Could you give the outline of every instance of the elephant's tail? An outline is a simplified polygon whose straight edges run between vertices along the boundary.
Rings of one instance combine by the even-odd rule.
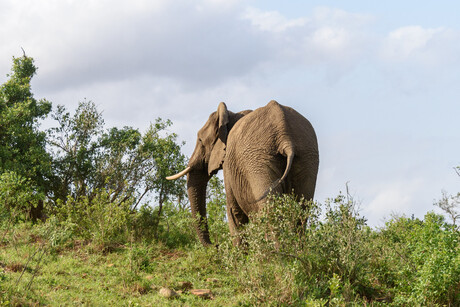
[[[282,184],[288,175],[293,163],[294,156],[294,152],[292,148],[290,147],[289,147],[284,150],[284,155],[285,155],[287,159],[286,166],[285,170],[281,178],[274,181],[266,191],[264,192],[262,196],[257,199],[257,203],[258,202],[262,200],[267,197],[270,192],[274,190],[281,184]]]

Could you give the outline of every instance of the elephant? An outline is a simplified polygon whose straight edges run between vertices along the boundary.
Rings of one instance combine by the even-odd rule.
[[[268,104],[253,111],[249,110],[234,113],[228,110],[224,102],[220,103],[216,112],[212,113],[203,127],[198,131],[195,149],[185,169],[177,174],[167,177],[168,181],[187,175],[187,189],[192,215],[197,221],[195,226],[200,242],[206,246],[211,245],[206,217],[206,189],[208,180],[222,168],[226,193],[226,203],[228,222],[234,245],[239,245],[238,230],[240,226],[249,222],[249,216],[261,209],[270,193],[293,193],[308,200],[313,199],[314,195],[319,164],[319,154],[316,134],[310,122],[295,110],[272,100]]]

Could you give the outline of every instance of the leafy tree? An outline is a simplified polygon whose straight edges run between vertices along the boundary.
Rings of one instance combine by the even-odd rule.
[[[97,111],[95,103],[85,101],[80,103],[73,117],[63,106],[59,105],[52,116],[57,122],[59,126],[48,130],[49,136],[49,143],[53,158],[53,167],[55,178],[53,185],[53,195],[55,200],[60,199],[65,199],[67,195],[71,195],[75,198],[89,194],[91,195],[97,187],[92,184],[95,180],[96,167],[95,162],[97,158],[97,152],[99,145],[97,141],[98,136],[102,133],[102,128],[104,124],[101,114]]]
[[[155,171],[148,174],[146,179],[144,193],[149,189],[156,191],[156,197],[159,207],[159,215],[161,215],[162,206],[165,201],[172,200],[172,197],[175,197],[181,207],[185,199],[185,179],[181,178],[178,182],[164,179],[176,170],[178,171],[185,168],[185,164],[186,157],[181,152],[181,145],[177,144],[177,136],[175,133],[167,134],[163,137],[159,134],[173,124],[170,120],[162,121],[159,117],[153,125],[152,123],[143,138],[143,150],[149,155],[153,155],[152,163]]]
[[[7,172],[13,172],[23,180],[28,182],[36,193],[46,193],[50,189],[49,180],[51,173],[51,157],[46,151],[46,134],[38,130],[40,119],[44,119],[51,110],[51,103],[45,100],[36,100],[33,96],[30,83],[37,69],[32,58],[25,56],[13,59],[13,64],[9,78],[0,88],[0,174]],[[41,217],[43,205],[42,200],[36,208],[31,204],[25,209],[30,211],[33,218]]]
[[[458,225],[458,221],[460,220],[460,192],[455,195],[450,195],[446,193],[448,192],[443,191],[442,194],[443,194],[442,199],[435,203],[436,207],[437,206],[445,212],[449,217],[452,221],[453,227],[458,230],[460,230],[460,225]],[[455,169],[456,173],[460,176],[460,167],[456,167]]]
[[[59,199],[65,199],[70,195],[74,200],[86,196],[90,202],[101,190],[110,191],[110,197],[111,201],[123,202],[131,200],[131,208],[135,209],[146,195],[154,192],[160,208],[159,216],[163,203],[174,195],[182,199],[184,194],[184,181],[166,181],[166,176],[179,170],[184,167],[185,156],[181,154],[176,134],[167,133],[166,129],[173,123],[159,119],[152,123],[144,135],[132,127],[112,128],[104,131],[104,122],[100,113],[93,102],[85,101],[80,103],[74,115],[67,112],[63,106],[59,106],[53,116],[59,125],[49,130],[49,141],[54,159],[55,181],[53,198],[55,203]]]

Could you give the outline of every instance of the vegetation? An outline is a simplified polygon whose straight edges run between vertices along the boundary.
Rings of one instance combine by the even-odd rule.
[[[25,56],[20,58],[13,58],[13,65],[9,80],[0,87],[0,174],[9,173],[4,179],[10,184],[17,184],[27,182],[27,186],[37,194],[43,194],[49,191],[49,180],[51,173],[51,158],[46,149],[46,134],[38,129],[39,125],[38,121],[46,117],[51,110],[51,103],[45,100],[36,101],[33,97],[30,85],[30,80],[36,72],[36,68],[33,63],[33,59]],[[31,202],[26,198],[21,203],[22,214],[26,214],[35,219],[41,217],[43,206],[42,202]]]
[[[53,111],[48,101],[35,101],[30,90],[30,79],[36,70],[30,57],[13,58],[13,68],[9,80],[0,88],[0,305],[150,305],[231,306],[237,305],[354,306],[370,305],[417,306],[455,306],[460,304],[460,266],[459,195],[453,196],[443,193],[441,200],[434,204],[445,212],[445,216],[430,212],[422,219],[392,216],[382,228],[374,229],[368,226],[350,196],[341,194],[320,204],[297,199],[290,195],[272,196],[263,210],[254,216],[242,232],[243,243],[236,248],[232,245],[226,221],[225,196],[222,180],[214,176],[209,183],[207,196],[209,228],[212,240],[219,248],[204,248],[198,243],[184,190],[184,181],[169,182],[164,180],[165,175],[183,169],[185,161],[175,134],[167,133],[170,122],[157,119],[144,134],[131,127],[105,129],[101,114],[91,101],[82,102],[73,115],[60,105]],[[39,131],[38,120],[51,113],[57,125],[48,131]],[[160,295],[162,287],[174,290],[176,294],[171,299]],[[211,290],[205,297],[195,296],[191,288]]]

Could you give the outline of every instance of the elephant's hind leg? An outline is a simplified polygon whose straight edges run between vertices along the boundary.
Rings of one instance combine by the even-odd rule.
[[[237,246],[241,244],[241,238],[237,230],[244,224],[248,223],[249,220],[248,217],[244,212],[239,206],[234,197],[230,189],[226,191],[227,197],[226,196],[227,202],[227,214],[230,233],[232,237],[233,245]]]
[[[291,175],[289,179],[291,183],[291,188],[297,196],[302,197],[302,196],[307,200],[313,199],[315,190],[318,170],[318,156],[306,156],[293,161],[294,163]]]

